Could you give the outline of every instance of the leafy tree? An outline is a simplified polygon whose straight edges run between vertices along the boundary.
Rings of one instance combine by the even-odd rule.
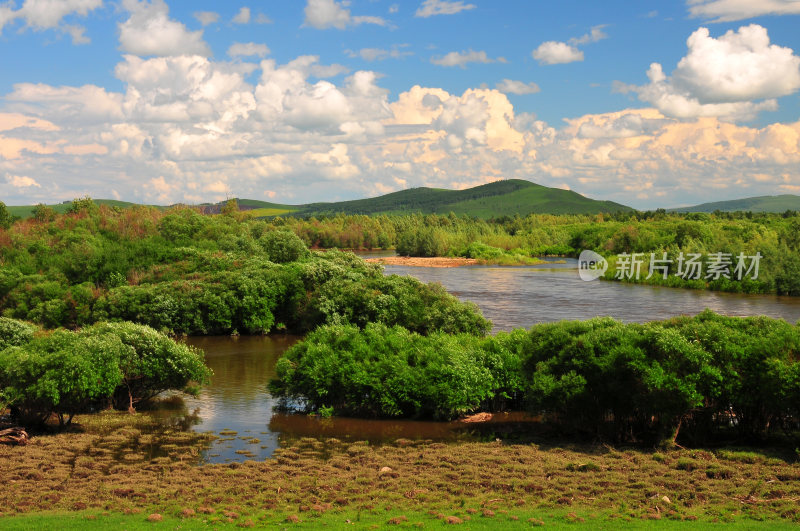
[[[56,211],[52,208],[44,204],[40,203],[34,207],[33,212],[33,217],[37,222],[44,223],[50,222],[54,220],[57,215]]]
[[[0,351],[12,346],[21,346],[31,341],[37,328],[35,325],[14,319],[4,317],[0,317]]]
[[[292,232],[283,230],[276,230],[265,233],[260,240],[260,244],[264,251],[271,261],[278,263],[285,263],[297,261],[308,256],[309,252],[304,243],[299,237]]]
[[[75,414],[94,404],[100,403],[112,394],[121,381],[119,361],[125,355],[126,347],[117,337],[82,336],[66,331],[59,331],[33,340],[22,347],[12,347],[0,352],[0,393],[12,409],[12,413],[24,422],[42,424],[53,414],[57,415],[61,426],[69,424]]]
[[[162,392],[171,389],[183,390],[192,382],[200,384],[207,383],[210,376],[210,370],[205,366],[202,352],[192,347],[176,342],[149,327],[130,323],[100,323],[81,332],[85,337],[109,337],[118,338],[127,348],[118,360],[121,373],[121,383],[115,387],[114,402],[116,407],[132,410],[137,403],[151,399]]]
[[[9,212],[4,202],[0,201],[0,228],[7,229],[10,227],[13,221],[13,216]]]

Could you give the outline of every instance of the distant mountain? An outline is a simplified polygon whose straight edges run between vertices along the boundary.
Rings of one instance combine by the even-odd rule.
[[[676,212],[705,212],[710,213],[718,210],[727,212],[738,211],[766,212],[781,213],[789,210],[800,211],[800,196],[796,195],[784,194],[786,195],[752,197],[734,200],[705,203],[694,206],[669,209],[669,211]]]
[[[534,213],[553,214],[590,214],[634,210],[629,207],[615,202],[594,200],[572,191],[542,186],[528,181],[515,179],[499,181],[463,190],[452,190],[424,187],[408,189],[372,198],[329,203],[315,203],[300,205],[287,205],[248,199],[238,199],[239,208],[264,217],[282,215],[304,216],[342,214],[381,214],[428,213],[447,214],[451,212],[484,218],[519,215],[523,216]],[[32,215],[33,205],[8,207],[11,214],[24,218]],[[224,202],[196,205],[206,213],[213,214],[219,212]],[[135,204],[111,200],[95,200],[99,203],[122,207]],[[51,206],[60,212],[65,212],[71,202]]]
[[[339,213],[352,214],[394,214],[418,212],[444,214],[451,212],[485,218],[518,214],[523,216],[533,213],[566,214],[579,214],[624,211],[632,210],[631,208],[614,202],[593,200],[572,191],[542,186],[528,181],[514,179],[498,181],[463,190],[452,190],[422,187],[399,191],[373,198],[331,203],[315,203],[297,206],[293,214],[302,216]]]
[[[34,205],[27,205],[23,206],[7,206],[8,212],[13,216],[21,218],[27,218],[33,216]],[[94,202],[98,204],[103,204],[109,206],[115,206],[121,208],[125,208],[137,205],[136,203],[106,199],[95,199]],[[72,201],[66,201],[62,203],[47,205],[59,213],[64,213],[68,210],[72,203]],[[164,208],[166,207],[156,206],[158,208]]]

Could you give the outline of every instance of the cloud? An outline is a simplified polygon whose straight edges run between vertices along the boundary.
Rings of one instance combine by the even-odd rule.
[[[71,36],[73,45],[89,44],[91,41],[85,34],[86,29],[82,26],[76,25],[64,25],[62,29]]]
[[[251,16],[250,8],[246,7],[241,7],[238,13],[233,17],[232,22],[236,24],[249,24]]]
[[[576,46],[585,44],[592,43],[608,38],[608,35],[601,30],[606,26],[604,25],[598,25],[591,28],[589,33],[577,38],[573,38],[569,39],[569,43]]]
[[[257,24],[271,24],[273,21],[266,15],[262,13],[258,13],[253,21]]]
[[[214,23],[218,22],[220,17],[219,13],[208,11],[200,11],[193,14],[194,18],[198,20],[203,26],[207,26]]]
[[[83,123],[109,120],[113,121],[122,119],[124,115],[122,105],[123,99],[121,94],[108,92],[103,88],[93,85],[86,85],[79,87],[64,86],[56,87],[44,84],[20,83],[14,85],[14,90],[4,98],[13,105],[17,104],[20,111],[34,115],[41,113],[50,114],[54,107],[58,109],[57,115],[59,120]]]
[[[469,63],[492,63],[497,62],[506,63],[505,59],[501,57],[494,59],[489,58],[485,51],[474,51],[470,49],[469,51],[455,52],[450,52],[444,56],[431,58],[431,63],[441,66],[450,67],[457,66],[463,68]]]
[[[579,61],[583,61],[584,57],[583,52],[576,47],[563,42],[551,41],[547,41],[542,43],[539,47],[532,52],[532,57],[537,60],[540,64],[548,65],[569,63]]]
[[[371,48],[364,48],[356,52],[349,50],[345,50],[349,57],[360,57],[366,61],[370,62],[375,61],[379,61],[391,58],[398,59],[408,56],[413,55],[413,52],[401,50],[409,46],[406,44],[401,45],[394,45],[391,49]]]
[[[72,15],[85,16],[95,9],[102,7],[103,0],[25,0],[20,9],[14,10],[14,5],[12,1],[0,6],[0,33],[4,26],[17,19],[24,20],[26,28],[31,28],[39,31],[49,29],[55,29],[70,35],[74,44],[86,44],[91,41],[85,34],[85,27],[71,24],[63,24],[63,18]]]
[[[414,86],[392,98],[376,72],[363,70],[339,77],[319,77],[342,71],[340,66],[321,64],[317,56],[301,56],[283,64],[270,57],[255,61],[216,59],[195,55],[148,57],[126,55],[115,69],[121,90],[89,85],[74,87],[20,82],[5,99],[0,121],[0,182],[10,200],[21,203],[68,199],[86,193],[102,198],[116,190],[122,199],[165,204],[214,200],[227,194],[243,197],[261,197],[267,189],[278,202],[299,202],[346,199],[418,186],[464,187],[504,178],[524,178],[548,186],[568,187],[588,196],[651,208],[744,195],[766,195],[800,186],[796,170],[800,165],[800,122],[749,126],[724,121],[716,116],[673,117],[654,107],[574,117],[556,127],[514,108],[507,94],[533,91],[530,81],[501,80],[496,89],[474,88],[453,94],[439,87]],[[2,180],[6,175],[35,177],[36,185],[16,187]],[[666,76],[654,69],[651,78],[667,84]],[[720,84],[714,90],[736,94]],[[751,100],[756,106],[774,98]],[[740,105],[737,100],[714,105]],[[252,43],[240,43],[244,52]]]
[[[415,17],[425,18],[437,15],[451,15],[456,14],[462,11],[474,9],[478,7],[473,4],[466,4],[462,1],[432,0],[424,0],[415,13]]]
[[[589,32],[579,37],[570,38],[567,42],[553,41],[546,41],[539,45],[530,55],[542,65],[563,64],[580,61],[584,61],[584,53],[577,47],[582,45],[596,42],[609,37],[603,30],[606,25],[598,25],[592,27]]]
[[[508,79],[503,79],[502,81],[496,84],[496,89],[501,92],[522,95],[532,94],[540,92],[540,87],[534,82],[525,83],[525,82]]]
[[[119,32],[120,48],[125,52],[141,56],[201,55],[206,56],[210,54],[210,50],[203,40],[203,30],[189,31],[183,23],[168,18],[169,9],[163,0],[123,0],[123,7],[130,12],[130,17],[124,22],[119,24]]]
[[[264,57],[270,53],[269,49],[266,45],[249,42],[251,43],[233,43],[228,49],[227,53],[229,57],[254,56]]]
[[[27,176],[20,176],[6,174],[6,181],[12,186],[18,188],[27,188],[34,187],[41,188],[41,185],[32,178]]]
[[[304,25],[310,26],[319,29],[326,29],[330,28],[343,29],[349,26],[354,26],[366,23],[384,26],[388,25],[387,21],[381,17],[369,16],[351,16],[350,11],[344,7],[348,2],[337,2],[334,0],[307,0],[307,4],[305,8],[305,20]]]
[[[687,40],[688,53],[679,62],[672,75],[668,77],[659,63],[652,63],[648,72],[649,84],[640,87],[624,86],[622,90],[637,93],[640,99],[654,105],[667,115],[683,118],[703,116],[717,116],[732,120],[753,118],[760,110],[773,110],[777,108],[776,98],[797,92],[800,88],[800,58],[789,48],[771,44],[766,29],[758,25],[741,26],[737,31],[730,30],[717,39],[711,37],[708,29],[700,27]]]
[[[712,19],[709,22],[728,22],[768,15],[793,15],[800,14],[800,0],[761,0],[754,2],[747,0],[687,0],[690,16]]]
[[[56,125],[48,121],[32,117],[17,113],[0,113],[0,131],[11,131],[22,128],[34,129],[38,129],[46,131],[58,131],[59,129]]]
[[[0,6],[0,32],[1,34],[5,25],[10,23],[18,17],[17,12],[13,8],[13,4],[4,4]]]

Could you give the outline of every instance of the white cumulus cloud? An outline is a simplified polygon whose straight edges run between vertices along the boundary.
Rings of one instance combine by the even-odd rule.
[[[564,64],[579,61],[583,61],[584,57],[583,52],[576,47],[563,42],[553,41],[544,42],[532,52],[532,57],[537,60],[540,64],[550,65],[555,64]]]
[[[218,22],[220,17],[219,13],[208,11],[200,11],[193,14],[194,18],[198,20],[203,26],[207,26],[214,23]]]
[[[229,57],[252,56],[264,57],[270,53],[269,49],[265,44],[251,43],[233,43],[228,49],[227,53]]]
[[[694,17],[712,18],[711,22],[727,22],[767,15],[793,15],[800,14],[800,0],[760,0],[756,1],[748,0],[687,0],[690,15]]]
[[[548,41],[544,42],[532,52],[531,56],[543,65],[563,64],[580,61],[584,61],[584,53],[577,47],[579,46],[596,42],[609,37],[603,30],[606,25],[597,25],[590,28],[589,32],[579,37],[570,38],[567,42],[555,41]]]
[[[800,89],[800,58],[789,48],[771,44],[766,28],[754,24],[729,31],[718,38],[713,38],[707,28],[699,28],[687,40],[688,53],[679,62],[671,76],[666,76],[660,63],[653,63],[648,72],[649,84],[639,87],[627,87],[623,90],[635,91],[641,99],[654,105],[667,115],[676,117],[717,116],[729,119],[751,119],[758,111],[777,109],[775,98],[795,93]]]
[[[425,18],[437,15],[452,15],[467,10],[475,9],[477,5],[471,4],[466,4],[462,1],[432,0],[425,0],[420,6],[415,13],[415,17]]]
[[[250,7],[241,7],[237,14],[233,17],[232,22],[236,24],[249,24],[251,17]]]
[[[41,188],[41,185],[32,178],[27,176],[23,176],[11,175],[7,174],[6,181],[12,186],[18,188],[25,188],[34,187]]]
[[[589,32],[580,37],[570,39],[569,43],[573,45],[580,45],[597,42],[597,41],[602,40],[609,36],[603,31],[604,25],[598,25],[591,28]]]
[[[141,0],[123,0],[123,7],[130,13],[130,17],[124,22],[119,24],[119,34],[120,48],[125,52],[141,56],[202,55],[209,55],[210,51],[207,45],[203,40],[203,30],[193,31],[188,30],[184,24],[168,18],[169,8],[163,0]]]
[[[86,44],[91,41],[85,34],[86,28],[73,24],[67,24],[63,22],[64,18],[71,15],[86,16],[92,11],[103,6],[103,0],[26,0],[18,10],[14,10],[14,2],[8,2],[0,6],[0,33],[4,26],[11,23],[17,19],[24,21],[25,27],[37,30],[55,29],[70,35],[74,44]]]
[[[413,55],[413,52],[403,50],[409,46],[404,44],[405,45],[395,45],[390,48],[392,49],[372,48],[364,48],[356,52],[348,49],[346,52],[350,57],[360,57],[366,61],[380,61],[391,58],[394,59],[399,59],[408,56]]]
[[[463,68],[469,63],[491,63],[498,62],[505,63],[506,61],[502,56],[495,59],[489,58],[485,51],[475,51],[471,49],[467,51],[457,52],[451,52],[441,57],[435,57],[431,59],[431,63],[441,66],[450,67],[457,66]]]
[[[352,16],[349,9],[345,7],[350,2],[337,2],[334,0],[308,0],[304,11],[305,15],[305,25],[313,27],[317,29],[326,29],[330,28],[343,29],[349,26],[354,26],[366,23],[384,26],[388,24],[386,20],[380,17],[370,16]]]
[[[522,81],[507,79],[503,79],[502,81],[496,84],[496,89],[504,93],[510,93],[520,95],[534,94],[540,92],[540,87],[534,82],[526,83]]]

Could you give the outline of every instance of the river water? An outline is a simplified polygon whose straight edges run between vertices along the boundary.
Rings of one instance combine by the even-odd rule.
[[[271,336],[213,337],[189,337],[186,342],[205,350],[207,363],[214,372],[210,385],[204,387],[198,397],[185,399],[185,409],[170,414],[193,416],[199,421],[192,429],[213,432],[221,436],[202,457],[205,462],[224,462],[267,458],[277,448],[299,437],[331,437],[379,442],[401,438],[419,438],[445,440],[464,438],[490,437],[522,421],[517,416],[497,417],[493,424],[479,432],[472,426],[457,422],[373,421],[338,418],[329,419],[273,413],[275,401],[267,392],[267,382],[273,377],[276,360],[300,337],[276,334]],[[471,266],[456,268],[429,268],[386,266],[385,273],[414,276],[426,282],[439,282],[460,299],[474,301],[494,324],[494,332],[564,319],[582,319],[608,315],[627,322],[656,320],[683,314],[693,315],[707,308],[728,315],[766,315],[794,322],[800,320],[800,298],[733,294],[666,288],[601,281],[585,282],[578,277],[575,261],[519,267]]]
[[[516,328],[528,328],[537,323],[565,320],[582,320],[598,316],[610,316],[625,322],[640,322],[664,319],[679,315],[694,315],[708,308],[718,313],[737,316],[767,315],[794,323],[800,320],[800,298],[726,293],[663,287],[598,280],[586,282],[578,277],[576,259],[566,259],[563,264],[551,263],[534,266],[469,266],[454,268],[425,268],[402,266],[385,266],[386,274],[411,275],[423,281],[441,283],[448,291],[461,299],[476,303],[486,317],[494,323],[493,331],[506,331]]]

